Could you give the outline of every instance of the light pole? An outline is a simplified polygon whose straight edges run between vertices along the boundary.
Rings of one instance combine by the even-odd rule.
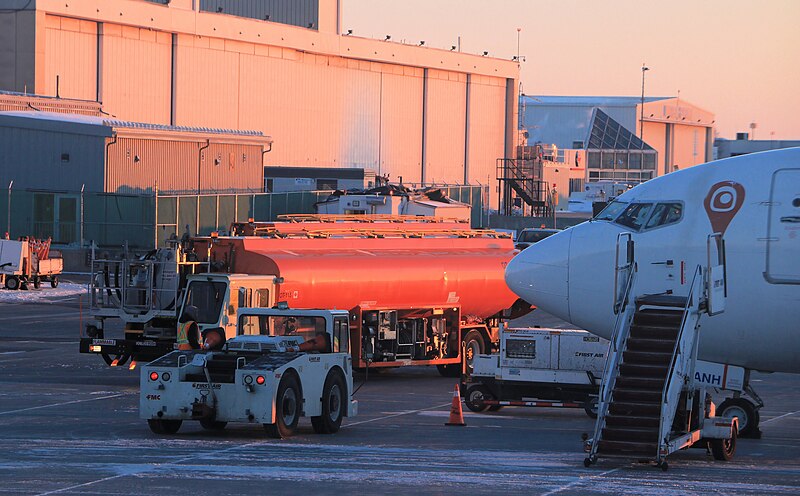
[[[645,86],[645,72],[650,69],[643,63],[641,70],[642,72],[642,90],[641,97],[640,120],[640,130],[639,137],[643,142],[643,122],[644,108]]]

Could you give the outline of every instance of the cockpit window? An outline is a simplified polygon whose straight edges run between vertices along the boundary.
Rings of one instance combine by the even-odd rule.
[[[653,205],[652,203],[634,203],[627,206],[627,207],[623,212],[614,222],[618,224],[632,229],[636,231],[640,230],[649,218],[652,211]]]
[[[599,220],[612,221],[626,208],[627,204],[624,202],[612,201],[598,214],[594,218],[594,220]]]
[[[649,229],[653,228],[678,222],[682,216],[682,205],[679,203],[659,203],[656,206],[650,219],[646,224],[645,229]]]

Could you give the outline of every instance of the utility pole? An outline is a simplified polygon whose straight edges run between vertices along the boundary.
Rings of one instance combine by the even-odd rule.
[[[643,63],[641,68],[642,74],[642,91],[641,96],[640,119],[640,130],[639,137],[643,142],[643,123],[644,109],[645,87],[645,72],[650,69]]]

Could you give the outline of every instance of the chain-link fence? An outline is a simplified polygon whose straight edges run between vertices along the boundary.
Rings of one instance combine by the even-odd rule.
[[[164,241],[174,236],[180,238],[186,232],[192,235],[207,235],[214,231],[226,232],[232,222],[244,222],[251,218],[261,221],[275,220],[281,214],[315,214],[315,204],[328,198],[330,191],[307,191],[272,193],[188,195],[134,195],[59,191],[19,190],[9,188],[0,193],[0,221],[6,224],[4,229],[12,239],[22,236],[34,236],[38,238],[52,238],[55,244],[79,247],[87,246],[94,242],[97,246],[117,247],[127,243],[130,248],[147,249],[163,245]],[[472,205],[471,225],[484,226],[484,199],[487,192],[484,186],[437,186],[451,199]]]

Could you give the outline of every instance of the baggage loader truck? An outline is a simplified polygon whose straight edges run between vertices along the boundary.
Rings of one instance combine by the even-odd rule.
[[[352,359],[349,353],[348,312],[340,310],[306,310],[243,308],[238,311],[238,333],[224,344],[221,351],[174,351],[146,365],[141,368],[140,415],[156,434],[175,434],[185,421],[197,421],[204,429],[221,430],[230,422],[262,424],[269,436],[279,438],[294,435],[301,417],[310,417],[313,430],[318,433],[334,433],[339,430],[343,417],[356,416],[358,403],[353,399]],[[303,351],[313,347],[316,351]]]
[[[355,368],[396,367],[406,365],[437,365],[441,373],[457,377],[461,372],[462,342],[469,367],[475,354],[491,352],[497,340],[499,322],[504,315],[515,317],[529,311],[531,307],[508,290],[502,271],[515,252],[511,238],[491,231],[465,229],[453,224],[402,222],[356,224],[352,220],[344,225],[318,222],[271,224],[260,229],[249,228],[255,236],[216,236],[192,239],[191,261],[205,271],[183,276],[178,263],[174,287],[180,291],[177,313],[165,333],[144,322],[138,336],[129,331],[125,339],[107,339],[98,325],[81,340],[81,351],[99,353],[123,363],[129,356],[141,360],[152,359],[173,349],[176,321],[183,319],[189,306],[199,310],[197,321],[201,330],[214,327],[224,327],[227,338],[235,335],[235,309],[242,307],[273,307],[280,301],[295,309],[324,308],[350,311],[351,345]],[[93,287],[93,303],[107,296],[108,288]],[[145,285],[145,296],[156,290]],[[103,275],[92,280],[105,281]]]

